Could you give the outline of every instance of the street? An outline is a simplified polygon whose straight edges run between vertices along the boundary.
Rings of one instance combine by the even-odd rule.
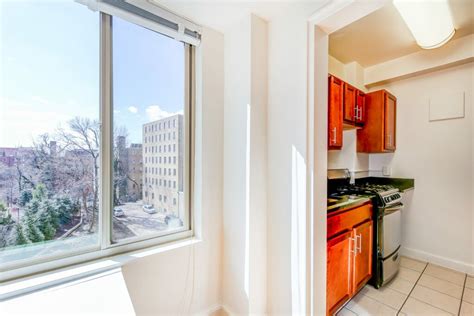
[[[138,202],[128,203],[115,207],[123,210],[125,216],[113,217],[113,232],[114,240],[118,240],[135,236],[140,236],[152,234],[165,230],[169,227],[164,222],[165,214],[161,213],[149,214],[142,210],[143,203],[139,200]]]

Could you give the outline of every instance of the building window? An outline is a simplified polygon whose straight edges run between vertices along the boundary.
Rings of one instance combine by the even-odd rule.
[[[0,148],[12,148],[16,155],[8,159],[3,149],[0,164],[0,260],[3,271],[16,271],[15,278],[27,272],[33,273],[47,266],[36,263],[58,260],[58,266],[74,257],[87,251],[90,259],[144,247],[145,241],[157,244],[172,236],[177,239],[192,235],[190,221],[192,141],[194,86],[194,45],[199,39],[189,27],[193,23],[186,21],[187,33],[178,40],[157,32],[165,27],[151,12],[136,19],[131,17],[139,10],[133,10],[119,17],[111,15],[123,1],[109,1],[94,12],[76,1],[28,2],[8,1],[2,4],[2,34],[0,41],[3,62],[0,68],[2,109],[0,117]],[[184,203],[180,227],[167,227],[147,213],[160,189],[151,186],[162,182],[157,175],[166,159],[157,152],[171,152],[171,147],[156,142],[172,139],[160,130],[171,127],[171,120],[183,133],[177,133],[178,154],[185,160],[179,170],[183,176],[177,186],[182,188]],[[141,218],[139,229],[130,229],[127,212]],[[18,119],[18,113],[28,113],[28,126]],[[114,216],[114,207],[122,207],[125,217]],[[27,54],[28,73],[22,70],[26,64],[18,61]],[[171,194],[177,194],[169,181],[163,180]],[[39,152],[43,155],[40,165],[32,160]],[[71,39],[80,44],[80,51],[71,43]],[[59,26],[64,24],[67,15],[67,32]],[[158,104],[155,100],[170,100],[165,104]],[[4,180],[11,175],[16,178],[9,182]],[[128,3],[120,11],[134,6]],[[42,23],[34,23],[39,15]],[[165,19],[174,19],[172,14]]]

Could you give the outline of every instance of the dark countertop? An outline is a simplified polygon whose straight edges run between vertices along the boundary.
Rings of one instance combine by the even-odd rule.
[[[345,196],[333,197],[328,197],[328,201],[327,214],[329,215],[337,211],[341,211],[363,205],[364,204],[371,201],[370,196],[358,196],[354,198],[352,198],[348,195],[343,195]]]
[[[355,184],[362,183],[380,184],[385,185],[391,185],[397,188],[402,192],[409,190],[414,189],[415,185],[414,186],[415,179],[403,178],[381,177],[367,177],[363,178],[355,179]]]

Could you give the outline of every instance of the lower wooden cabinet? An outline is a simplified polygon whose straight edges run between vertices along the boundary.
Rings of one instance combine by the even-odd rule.
[[[356,249],[357,252],[354,256],[352,286],[353,292],[355,293],[361,288],[365,285],[370,278],[372,274],[372,261],[373,239],[373,230],[372,221],[368,221],[354,228],[353,235],[355,239]]]
[[[351,281],[353,256],[350,255],[353,247],[352,236],[352,232],[349,232],[342,235],[335,237],[328,241],[327,246],[327,293],[326,298],[327,310],[327,314],[331,314],[340,306],[352,296],[352,286]]]
[[[341,231],[328,230],[329,237],[327,243],[327,314],[332,315],[346,302],[358,292],[367,282],[371,278],[372,270],[373,230],[373,223],[371,218],[372,208],[370,204],[346,211],[328,218],[328,223],[333,222],[344,223],[341,225],[332,225],[340,227]]]

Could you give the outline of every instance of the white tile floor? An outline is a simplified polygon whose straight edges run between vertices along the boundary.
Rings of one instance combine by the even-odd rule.
[[[422,316],[451,315],[474,316],[474,277],[466,274],[428,263],[402,257],[400,270],[396,277],[384,287],[378,290],[369,285],[365,286],[337,315],[343,316],[366,315],[418,315]]]

